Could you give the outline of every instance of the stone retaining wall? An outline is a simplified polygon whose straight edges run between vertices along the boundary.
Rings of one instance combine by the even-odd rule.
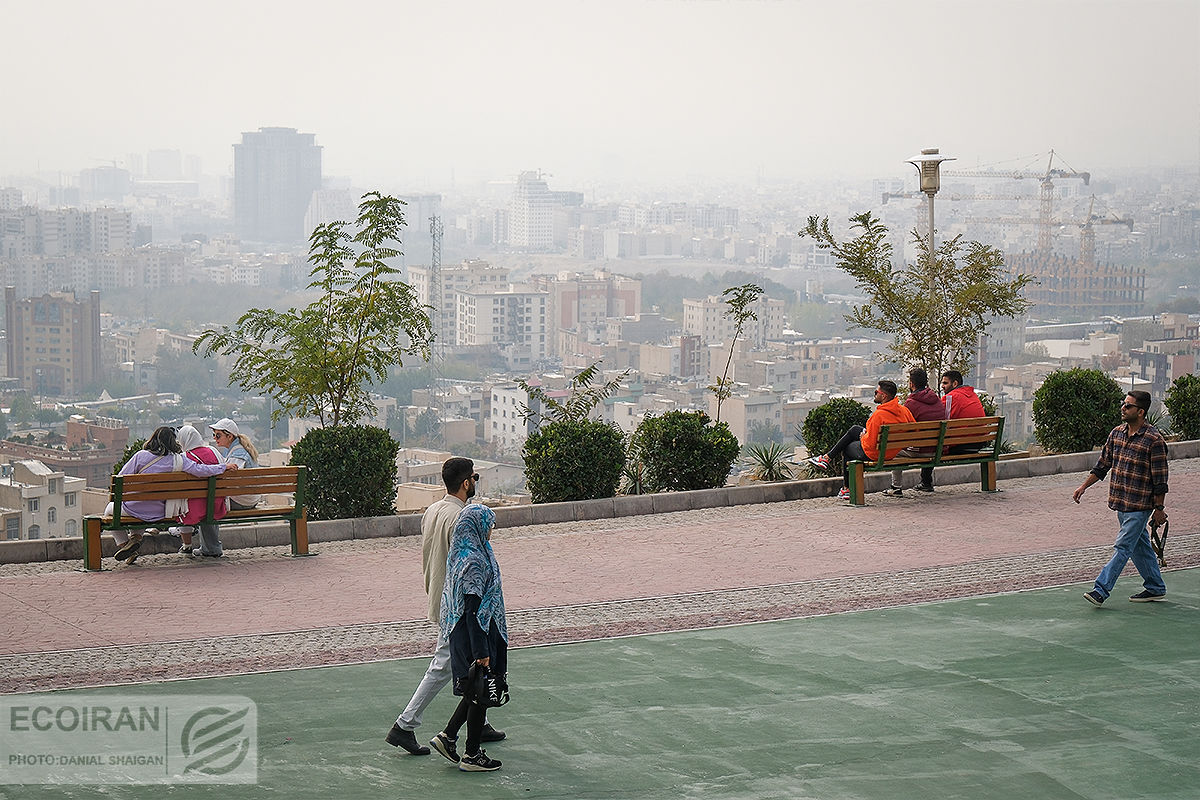
[[[617,497],[586,501],[495,508],[498,528],[600,519],[834,496],[841,485],[841,476],[692,491]],[[309,540],[313,544],[330,541],[420,535],[420,514],[308,522]],[[1091,452],[998,461],[998,481],[1058,474],[1086,472],[1094,465],[1097,455]],[[83,559],[83,542],[82,538],[0,541],[0,564]],[[221,540],[227,549],[286,545],[291,542],[287,522],[265,522],[221,527]],[[980,474],[979,464],[938,467],[934,483],[942,485],[977,482]],[[170,552],[179,547],[175,536],[146,537],[141,550],[146,554]],[[1200,439],[1168,444],[1170,459],[1200,458]],[[866,493],[882,491],[890,482],[890,473],[866,474]],[[102,553],[109,558],[116,548],[110,535],[103,536]]]

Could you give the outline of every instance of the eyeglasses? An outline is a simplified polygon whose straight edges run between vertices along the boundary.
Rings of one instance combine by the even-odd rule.
[[[1121,406],[1122,409],[1131,408],[1142,408],[1138,404],[1134,403],[1122,403]]]

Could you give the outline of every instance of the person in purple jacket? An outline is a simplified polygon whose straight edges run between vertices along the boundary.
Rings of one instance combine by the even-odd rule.
[[[948,411],[939,395],[929,387],[927,371],[920,367],[909,370],[909,394],[902,404],[910,411],[917,422],[946,419]],[[882,493],[887,496],[898,497],[902,496],[902,483],[903,469],[892,470],[892,485]],[[932,491],[932,468],[921,468],[921,482],[915,487],[918,491],[927,492]],[[916,455],[930,455],[933,449],[919,451]]]
[[[222,473],[228,469],[237,469],[237,465],[197,463],[183,456],[174,428],[164,425],[155,430],[142,449],[135,453],[119,471],[120,475],[181,471],[196,477],[208,477]],[[148,522],[158,521],[176,517],[186,509],[186,498],[179,501],[151,500],[123,502],[122,509],[113,511],[114,516],[132,516]],[[140,530],[129,533],[114,530],[113,535],[118,547],[114,557],[118,562],[125,561],[131,563],[136,559],[144,534]]]

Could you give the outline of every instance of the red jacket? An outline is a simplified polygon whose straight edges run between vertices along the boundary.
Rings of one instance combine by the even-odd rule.
[[[978,418],[986,416],[985,411],[980,400],[971,386],[962,385],[952,390],[944,396],[943,401],[948,413],[946,417],[950,419],[969,418]]]
[[[887,424],[916,421],[911,412],[901,404],[897,398],[892,399],[879,405],[867,421],[864,432],[859,439],[864,452],[868,459],[873,460],[877,459],[879,454],[878,447],[879,434],[881,426]],[[889,448],[886,455],[889,459],[895,456],[902,448],[898,447],[893,449]]]

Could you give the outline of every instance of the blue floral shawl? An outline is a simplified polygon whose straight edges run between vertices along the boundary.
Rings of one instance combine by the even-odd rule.
[[[481,504],[470,504],[460,512],[455,523],[448,552],[446,576],[441,601],[440,631],[448,639],[455,626],[465,611],[465,596],[471,594],[481,597],[481,602],[476,618],[485,634],[489,631],[491,623],[495,622],[502,638],[507,642],[507,631],[500,570],[487,536],[495,523],[495,512]]]

